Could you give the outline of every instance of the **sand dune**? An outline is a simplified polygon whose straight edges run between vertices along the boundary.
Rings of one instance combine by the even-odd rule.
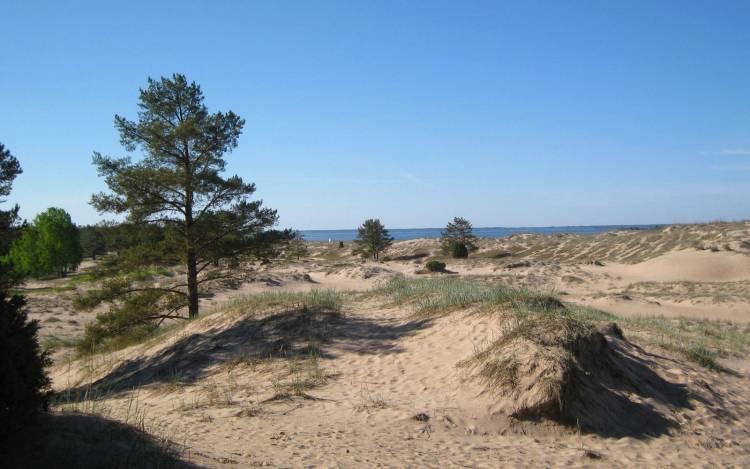
[[[210,467],[307,467],[311,466],[454,467],[542,466],[557,467],[599,465],[603,467],[630,466],[647,467],[717,465],[750,463],[747,419],[750,415],[750,392],[746,378],[704,370],[652,351],[626,345],[629,364],[650,370],[639,379],[663,383],[676,401],[664,405],[656,395],[631,396],[631,405],[649,412],[660,423],[633,429],[626,426],[617,439],[549,422],[526,422],[510,418],[493,393],[488,393],[459,364],[499,335],[501,318],[460,312],[432,319],[415,319],[410,308],[390,306],[374,299],[348,304],[343,317],[322,315],[312,322],[328,331],[318,339],[319,355],[312,371],[303,355],[290,363],[289,357],[261,358],[282,349],[291,353],[304,337],[280,336],[299,312],[284,310],[259,313],[241,309],[214,314],[156,342],[128,349],[101,360],[94,367],[75,364],[70,368],[57,368],[54,378],[57,389],[71,388],[104,393],[98,404],[113,419],[122,419],[136,407],[147,415],[149,430],[185,444],[201,464]],[[296,379],[314,378],[298,396],[285,388]]]
[[[636,264],[608,264],[602,270],[606,273],[631,283],[640,282],[669,282],[680,281],[703,282],[723,282],[745,280],[750,280],[750,256],[743,254],[731,252],[720,252],[683,250],[671,252]]]
[[[465,260],[447,259],[449,274],[422,274],[424,261],[442,257],[436,239],[395,242],[384,263],[361,262],[347,248],[313,243],[308,259],[254,265],[254,276],[236,289],[217,291],[203,301],[204,317],[137,346],[75,360],[61,348],[53,372],[55,389],[65,396],[56,411],[77,410],[119,422],[132,422],[134,412],[147,432],[182,447],[181,458],[199,467],[589,467],[705,467],[750,465],[750,373],[744,342],[750,320],[750,259],[742,243],[749,234],[747,223],[679,226],[644,232],[621,232],[590,237],[522,235],[480,242],[480,251]],[[478,284],[526,288],[558,296],[565,311],[582,305],[617,314],[626,334],[583,335],[572,342],[554,334],[567,329],[558,327],[504,342],[499,339],[513,336],[515,325],[503,309],[483,315],[472,305],[429,316],[419,315],[414,301],[397,302],[377,288],[394,278],[464,280]],[[311,308],[308,296],[293,296],[314,290],[347,292],[341,309]],[[676,321],[648,331],[626,318],[644,316],[731,320],[735,324]],[[703,346],[711,348],[712,340],[731,341],[714,368],[699,365]],[[70,311],[43,306],[31,313],[41,320],[44,336],[54,336],[60,323],[44,320]],[[266,291],[292,295],[268,303],[256,295]],[[82,326],[64,323],[66,338],[80,333]],[[487,381],[493,370],[505,370],[506,380]],[[690,350],[675,342],[704,338]],[[565,413],[554,412],[556,402],[566,402]],[[682,335],[664,338],[678,324]],[[481,351],[494,351],[479,361]]]

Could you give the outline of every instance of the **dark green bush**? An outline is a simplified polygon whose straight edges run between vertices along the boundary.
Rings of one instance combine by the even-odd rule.
[[[41,350],[37,337],[38,327],[37,321],[29,321],[24,308],[25,300],[20,296],[7,297],[6,293],[0,291],[0,442],[12,432],[27,424],[36,413],[47,409],[50,383],[45,371],[50,362],[47,352]]]
[[[442,262],[434,260],[433,260],[426,263],[425,266],[426,269],[431,272],[441,272],[445,270],[446,264]]]
[[[343,241],[339,241],[339,244],[338,245],[340,249],[345,247],[344,244],[344,242]]]
[[[464,243],[453,243],[451,247],[451,254],[453,258],[467,258],[469,254],[469,251],[467,247]]]

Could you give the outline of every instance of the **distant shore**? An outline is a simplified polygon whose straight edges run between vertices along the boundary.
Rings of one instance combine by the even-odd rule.
[[[515,234],[531,233],[536,234],[556,234],[561,233],[590,235],[619,230],[642,230],[659,228],[668,225],[662,224],[651,224],[647,225],[606,225],[572,226],[528,227],[475,227],[473,231],[476,236],[487,238],[505,237]],[[306,240],[311,241],[351,241],[357,237],[357,229],[337,229],[335,230],[301,230]],[[436,238],[441,236],[442,228],[408,228],[406,229],[389,229],[389,233],[397,240],[408,240],[424,238]]]

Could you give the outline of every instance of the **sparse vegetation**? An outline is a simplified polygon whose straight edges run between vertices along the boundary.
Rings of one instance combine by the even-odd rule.
[[[507,306],[516,311],[546,312],[560,310],[565,308],[562,303],[551,295],[520,289],[515,289],[501,285],[455,278],[440,278],[408,279],[404,277],[395,277],[382,286],[377,292],[388,296],[398,304],[414,303],[417,314],[439,314],[470,307],[479,306],[485,307],[490,306],[496,307]]]
[[[250,308],[266,307],[292,307],[296,306],[317,309],[324,309],[334,311],[340,311],[344,302],[344,294],[334,290],[327,290],[315,289],[308,292],[270,291],[241,297],[233,300],[221,308],[227,310],[236,310],[245,311]]]
[[[443,314],[451,311],[468,308],[476,308],[483,311],[501,311],[513,313],[514,317],[524,318],[538,314],[568,317],[588,324],[602,324],[616,321],[628,335],[639,341],[675,351],[704,366],[713,366],[712,358],[743,355],[750,346],[750,330],[739,325],[718,321],[655,317],[622,317],[585,307],[563,303],[553,295],[532,290],[511,288],[506,286],[456,278],[435,278],[411,279],[396,277],[377,290],[377,294],[384,294],[398,304],[412,304],[419,315]]]

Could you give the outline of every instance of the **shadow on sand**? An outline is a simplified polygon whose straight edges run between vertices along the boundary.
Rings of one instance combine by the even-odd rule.
[[[85,388],[70,389],[62,392],[73,396],[94,390],[101,394],[115,393],[150,384],[168,382],[178,377],[181,382],[189,383],[198,380],[205,375],[207,368],[242,357],[246,359],[286,358],[298,355],[314,353],[323,358],[333,358],[342,351],[365,354],[399,353],[403,350],[399,343],[400,338],[411,335],[430,324],[431,320],[419,320],[390,324],[359,317],[349,317],[336,311],[303,308],[289,309],[264,317],[250,317],[240,320],[227,328],[216,328],[184,337],[154,354],[123,362],[108,374]]]
[[[157,439],[134,427],[93,415],[73,413],[51,413],[42,415],[26,428],[16,433],[4,443],[0,443],[0,467],[11,469],[74,468],[79,469],[112,468],[182,468],[186,469],[203,467],[181,459],[179,447],[167,439]]]

